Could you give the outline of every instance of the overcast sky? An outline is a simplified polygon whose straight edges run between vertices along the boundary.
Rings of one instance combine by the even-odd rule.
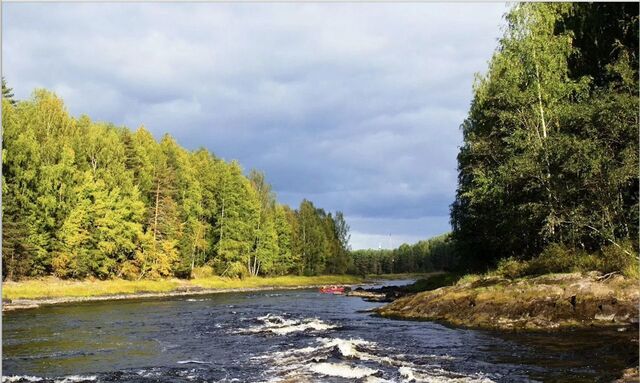
[[[116,3],[4,3],[2,24],[2,72],[18,98],[28,98],[35,87],[44,87],[61,95],[71,113],[134,128],[144,124],[157,138],[168,132],[189,150],[204,146],[221,158],[239,160],[247,171],[252,168],[264,170],[280,200],[296,208],[304,197],[328,211],[343,210],[350,226],[352,248],[395,247],[449,231],[449,206],[454,199],[456,183],[456,155],[462,139],[459,127],[469,107],[474,73],[485,71],[500,34],[505,3],[341,4]]]

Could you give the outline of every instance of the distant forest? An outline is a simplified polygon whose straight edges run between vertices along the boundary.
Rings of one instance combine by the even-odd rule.
[[[37,90],[30,100],[16,101],[3,79],[2,249],[3,279],[54,275],[65,278],[129,278],[190,277],[194,269],[207,265],[218,275],[233,277],[294,274],[307,275],[351,273],[364,274],[454,270],[474,271],[508,267],[512,275],[534,271],[602,270],[627,272],[632,265],[638,274],[639,170],[638,154],[639,100],[638,61],[639,20],[637,3],[523,3],[512,6],[506,15],[506,28],[485,74],[477,78],[469,114],[462,125],[463,143],[458,158],[458,188],[451,210],[452,233],[391,250],[348,250],[349,228],[341,212],[327,213],[305,199],[296,210],[278,203],[263,173],[254,170],[245,175],[238,162],[226,162],[204,149],[188,152],[166,134],[159,142],[143,127],[135,131],[68,115],[60,99],[46,90]]]
[[[425,240],[419,241],[414,244],[403,244],[395,249],[379,249],[355,250],[351,252],[353,265],[353,272],[360,275],[375,274],[408,273],[423,273],[437,271],[457,271],[460,265],[458,256],[450,234],[444,234]]]

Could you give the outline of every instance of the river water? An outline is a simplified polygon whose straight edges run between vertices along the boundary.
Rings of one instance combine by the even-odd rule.
[[[59,305],[5,313],[3,317],[3,382],[233,382],[577,382],[610,381],[624,368],[638,362],[636,331],[600,330],[553,333],[504,333],[453,328],[430,322],[402,321],[376,317],[367,311],[380,304],[363,301],[359,298],[321,294],[313,289],[299,290],[217,294],[201,296]]]

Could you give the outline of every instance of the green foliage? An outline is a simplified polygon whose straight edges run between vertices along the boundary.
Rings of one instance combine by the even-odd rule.
[[[507,27],[485,75],[480,77],[474,89],[474,97],[468,117],[462,125],[464,143],[458,156],[459,184],[451,215],[454,236],[464,267],[483,271],[495,265],[506,275],[517,275],[523,272],[518,262],[510,257],[526,260],[538,257],[528,266],[551,272],[579,267],[575,258],[587,266],[604,270],[621,269],[621,266],[607,266],[607,260],[615,257],[593,257],[584,254],[600,254],[601,249],[630,241],[632,249],[623,254],[637,256],[638,210],[638,44],[638,6],[629,4],[545,3],[523,3],[514,5],[506,17]]]
[[[600,271],[604,273],[619,273],[632,278],[638,278],[638,257],[634,254],[630,240],[622,244],[606,246],[600,251],[590,253],[580,249],[561,244],[550,244],[540,255],[529,260],[520,260],[513,258],[508,258],[500,260],[494,273],[503,277],[513,279],[531,275],[540,275],[550,273],[583,272],[594,271]]]
[[[495,273],[503,277],[513,279],[521,277],[525,275],[529,272],[528,263],[525,261],[520,261],[512,257],[500,260],[496,268]]]
[[[238,163],[222,161],[206,150],[187,151],[167,134],[159,142],[142,126],[134,132],[108,124],[92,122],[86,115],[76,119],[68,115],[61,100],[48,91],[36,90],[32,99],[13,103],[3,82],[3,236],[2,246],[3,278],[13,280],[28,277],[53,275],[64,278],[96,278],[155,279],[175,276],[185,278],[209,276],[215,272],[229,278],[297,274],[344,273],[349,266],[348,248],[348,227],[340,211],[333,217],[305,200],[298,211],[277,203],[270,186],[262,173],[253,170],[247,178]]]
[[[598,270],[605,272],[620,272],[629,277],[636,278],[640,278],[640,266],[637,249],[630,240],[628,240],[620,244],[614,244],[606,246],[601,250],[603,266]]]
[[[78,200],[61,227],[57,235],[59,242],[58,246],[59,250],[55,253],[53,261],[53,271],[57,276],[66,277],[85,277],[91,275],[104,279],[118,272],[118,264],[129,258],[135,253],[137,246],[137,241],[142,229],[140,222],[144,211],[144,207],[135,194],[131,197],[122,194],[119,187],[115,187],[109,190],[102,180],[95,180],[90,172],[86,172],[84,182],[78,185],[75,190]]]
[[[277,238],[277,247],[279,252],[275,260],[273,267],[273,274],[278,275],[285,275],[296,271],[296,266],[299,262],[299,257],[295,257],[296,252],[294,248],[294,233],[298,228],[292,224],[296,221],[295,213],[285,206],[281,205],[276,205],[274,222]]]
[[[424,241],[420,241],[413,245],[403,244],[399,248],[391,250],[384,249],[376,250],[371,249],[351,251],[350,255],[351,259],[349,267],[349,272],[357,275],[376,274],[410,273],[422,273],[436,271],[453,271],[459,268],[459,261],[455,245],[451,238],[450,234],[443,234]]]
[[[203,266],[195,267],[194,268],[192,272],[192,277],[198,279],[207,278],[211,277],[215,275],[215,271],[211,266],[207,265]]]
[[[13,89],[9,87],[8,86],[6,82],[4,77],[3,76],[1,80],[2,90],[2,99],[5,99],[13,105],[17,104],[14,98]]]
[[[406,287],[405,290],[410,293],[416,293],[424,291],[428,291],[437,289],[441,287],[450,286],[456,284],[460,278],[460,274],[454,273],[441,273],[432,275],[427,278],[419,279],[413,284]]]

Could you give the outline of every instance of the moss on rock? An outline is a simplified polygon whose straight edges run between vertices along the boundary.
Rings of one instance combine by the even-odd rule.
[[[380,315],[395,318],[443,321],[456,325],[483,328],[506,329],[552,329],[568,327],[581,327],[637,323],[639,298],[638,281],[618,275],[606,278],[597,273],[554,274],[510,280],[495,276],[467,281],[463,278],[457,285],[424,292],[399,299],[377,310]]]

